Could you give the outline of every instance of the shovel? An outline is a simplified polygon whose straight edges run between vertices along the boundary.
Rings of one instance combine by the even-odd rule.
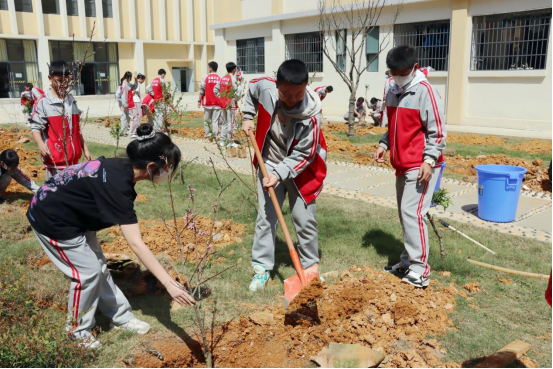
[[[268,191],[277,215],[278,220],[282,228],[292,261],[297,273],[294,275],[284,280],[284,285],[285,291],[284,308],[286,309],[292,299],[298,295],[302,288],[306,286],[315,278],[319,278],[318,268],[315,266],[304,270],[300,262],[298,254],[295,248],[289,232],[274,190],[271,186]],[[249,130],[248,134],[254,150],[259,166],[264,177],[268,178],[269,176],[260,151],[256,141],[255,135],[253,130]]]

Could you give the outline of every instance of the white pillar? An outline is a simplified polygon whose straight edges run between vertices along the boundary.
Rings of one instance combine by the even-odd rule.
[[[194,9],[193,0],[187,0],[186,6],[187,26],[187,32],[188,42],[194,42]]]
[[[271,24],[272,30],[272,39],[270,44],[265,46],[265,72],[268,76],[272,71],[276,71],[280,65],[281,62],[285,60],[285,45],[284,36],[281,30],[281,21],[276,21]]]
[[[15,1],[13,0],[8,0],[8,7],[10,19],[12,33],[13,35],[17,35],[19,34],[17,20],[15,8]]]
[[[200,20],[201,38],[201,42],[207,42],[207,17],[206,0],[201,0],[200,5]]]
[[[97,31],[96,36],[98,38],[103,39],[105,38],[104,27],[103,8],[102,4],[102,0],[95,0],[96,14],[96,27]]]
[[[61,23],[62,29],[62,33],[64,37],[69,37],[68,20],[66,1],[59,1],[59,8],[61,17],[62,25]]]
[[[151,9],[151,0],[144,0],[144,6],[146,11],[143,11],[142,13],[144,17],[144,23],[146,30],[146,39],[151,40],[152,38],[152,16],[149,10]]]
[[[159,20],[160,26],[159,24],[160,30],[160,38],[165,41],[167,38],[167,27],[166,23],[167,17],[166,12],[167,14],[166,7],[166,1],[159,1]]]
[[[45,90],[49,87],[49,82],[48,78],[49,70],[48,66],[51,62],[50,57],[49,42],[45,35],[41,35],[37,40],[37,54],[39,55],[38,60],[38,66],[42,83],[42,89]]]
[[[129,7],[129,11],[130,17],[129,15],[130,23],[130,27],[131,39],[137,39],[137,19],[135,18],[136,10],[136,6],[135,1],[137,0],[128,0]]]
[[[87,33],[86,20],[85,7],[84,0],[78,0],[78,8],[79,20],[81,32],[81,37],[85,38],[88,36]]]
[[[119,9],[119,1],[121,0],[113,0],[112,3],[112,12],[114,21],[115,29],[115,38],[117,39],[121,39],[121,21]],[[129,18],[134,18],[134,13],[135,12],[131,13],[133,16]]]
[[[173,25],[174,31],[173,29],[174,37],[175,41],[181,41],[180,19],[180,1],[178,0],[173,0]]]
[[[208,71],[207,62],[208,64],[207,55],[207,47],[205,44],[201,46],[201,59],[200,64],[201,62],[200,68],[201,74],[202,76],[207,75]]]
[[[227,60],[226,52],[227,50],[227,46],[226,42],[224,38],[224,29],[216,29],[215,32],[215,53],[214,58],[218,63],[222,63]],[[232,57],[228,60],[233,59]]]
[[[144,42],[139,40],[137,40],[134,44],[134,53],[133,57],[135,62],[135,70],[139,73],[146,73],[144,60],[145,62],[144,53]],[[147,75],[147,77],[150,82],[153,78],[154,77],[149,76],[149,79]]]

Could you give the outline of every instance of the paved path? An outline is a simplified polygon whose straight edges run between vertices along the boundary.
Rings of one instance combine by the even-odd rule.
[[[442,187],[446,188],[452,197],[453,205],[446,211],[432,209],[431,213],[441,218],[452,219],[467,224],[459,230],[470,235],[470,227],[475,226],[491,229],[504,233],[528,237],[547,242],[551,242],[552,221],[552,198],[550,194],[530,191],[522,191],[517,212],[517,219],[511,223],[496,223],[484,221],[477,217],[477,188],[475,184],[449,179],[442,179]],[[389,169],[330,161],[328,165],[328,172],[323,193],[361,201],[391,208],[397,208],[395,196],[395,176],[393,171]],[[178,137],[174,137],[174,141],[180,146],[184,160],[190,160],[197,157],[197,163],[206,164],[211,156],[218,168],[227,169],[226,164],[216,153],[218,152],[214,144],[206,143],[202,141]],[[109,136],[108,129],[95,124],[90,124],[85,127],[84,133],[87,140],[108,144],[115,144],[114,139]],[[251,174],[251,167],[248,159],[231,158],[227,160],[235,171],[246,174]],[[119,144],[124,147],[130,140],[125,138]],[[209,153],[206,148],[213,153]]]

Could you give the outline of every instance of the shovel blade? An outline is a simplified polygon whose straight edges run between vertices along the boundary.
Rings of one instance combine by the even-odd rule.
[[[294,274],[294,275],[284,280],[284,309],[286,309],[290,303],[300,292],[303,287],[300,279],[298,274]],[[310,284],[312,280],[319,277],[318,269],[317,267],[313,268],[311,267],[304,270],[305,275],[307,284]]]

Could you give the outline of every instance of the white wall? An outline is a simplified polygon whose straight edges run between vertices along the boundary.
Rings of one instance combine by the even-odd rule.
[[[270,16],[272,12],[271,5],[271,1],[251,0],[241,0],[242,20],[249,19],[265,17]]]

